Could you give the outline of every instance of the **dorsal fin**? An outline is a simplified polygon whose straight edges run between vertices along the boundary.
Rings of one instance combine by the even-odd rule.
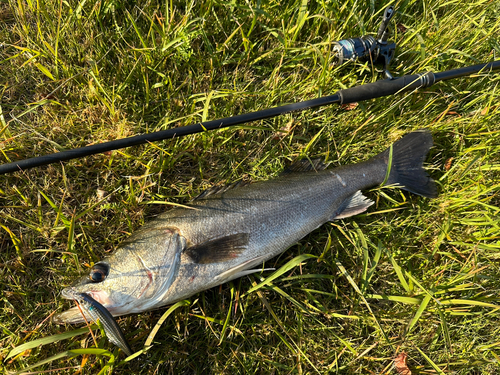
[[[315,159],[309,159],[305,158],[307,159],[302,159],[294,162],[286,167],[280,175],[284,175],[292,173],[297,173],[315,171],[320,171],[326,169],[330,163],[323,163],[323,159],[319,158]]]
[[[210,196],[217,194],[221,194],[229,190],[241,187],[247,185],[251,183],[251,181],[243,181],[241,180],[234,183],[227,185],[217,185],[209,188],[200,193],[199,195],[192,199],[195,200],[205,199]]]

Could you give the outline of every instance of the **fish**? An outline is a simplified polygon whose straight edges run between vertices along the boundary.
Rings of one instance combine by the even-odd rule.
[[[363,190],[383,185],[393,185],[423,197],[434,198],[438,195],[435,181],[429,176],[422,165],[433,143],[432,133],[423,129],[406,134],[384,151],[363,162],[332,168],[317,160],[302,160],[294,163],[276,178],[248,184],[240,182],[208,189],[183,207],[176,207],[161,214],[143,226],[117,247],[113,254],[94,264],[89,273],[61,292],[62,297],[71,300],[78,294],[84,293],[97,301],[115,317],[152,310],[188,298],[197,293],[251,273],[262,271],[264,262],[283,252],[315,229],[330,221],[347,218],[365,212],[374,202],[362,194]],[[57,323],[80,323],[84,320],[76,306],[54,316]]]
[[[102,324],[107,337],[110,342],[120,347],[127,356],[131,356],[133,352],[120,327],[116,321],[106,308],[95,300],[90,296],[84,293],[76,293],[70,295],[72,299],[78,302],[92,319],[94,321],[99,320]]]

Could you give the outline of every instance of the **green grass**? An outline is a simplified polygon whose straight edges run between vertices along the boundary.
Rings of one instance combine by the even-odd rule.
[[[353,111],[334,106],[285,115],[240,127],[200,134],[97,155],[0,177],[0,355],[2,372],[15,372],[40,363],[33,371],[63,374],[203,374],[305,374],[324,373],[395,374],[394,357],[405,351],[412,373],[497,374],[500,370],[500,105],[500,74],[485,74],[449,81],[412,93],[360,103]],[[321,96],[382,78],[369,64],[353,63],[332,69],[332,41],[376,32],[385,2],[288,1],[165,1],[127,2],[116,0],[68,2],[0,0],[1,163],[13,161],[133,135],[225,117]],[[300,157],[322,157],[336,165],[364,161],[409,131],[428,127],[436,139],[426,164],[441,189],[438,199],[430,200],[392,189],[375,189],[367,194],[377,202],[366,214],[322,226],[280,256],[266,263],[266,267],[291,267],[268,283],[262,281],[273,273],[249,276],[196,295],[166,315],[147,352],[129,362],[96,330],[98,351],[88,330],[57,336],[81,328],[51,324],[50,316],[72,305],[59,296],[60,291],[150,218],[169,207],[162,203],[184,203],[212,184],[242,179],[263,180],[276,176],[285,164]],[[391,69],[394,75],[446,70],[493,60],[499,56],[500,7],[498,1],[435,1],[393,3],[399,11],[391,24],[398,47]],[[140,351],[166,309],[118,319],[132,347]],[[23,344],[33,347],[6,359],[13,348]]]

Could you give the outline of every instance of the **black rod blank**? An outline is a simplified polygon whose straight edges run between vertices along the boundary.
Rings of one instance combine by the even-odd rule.
[[[110,151],[113,150],[161,140],[175,138],[206,131],[218,129],[277,116],[285,113],[323,106],[330,104],[339,102],[339,97],[337,93],[333,95],[319,98],[258,111],[216,120],[170,129],[155,132],[116,140],[46,155],[0,165],[0,174],[12,172],[72,159]]]
[[[161,140],[174,138],[206,131],[218,129],[277,116],[286,113],[329,105],[334,103],[345,104],[387,96],[423,87],[428,87],[437,82],[470,75],[480,72],[486,72],[500,68],[500,60],[496,61],[442,72],[410,75],[390,80],[380,80],[376,82],[338,91],[333,95],[281,106],[206,122],[125,138],[103,143],[32,158],[0,165],[0,174],[8,173],[95,154]]]

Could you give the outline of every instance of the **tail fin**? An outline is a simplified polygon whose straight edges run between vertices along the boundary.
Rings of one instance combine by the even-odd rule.
[[[427,130],[420,130],[408,134],[396,142],[392,146],[392,163],[389,176],[386,182],[387,185],[393,184],[397,185],[406,190],[419,195],[431,198],[437,197],[437,188],[433,179],[428,175],[423,167],[423,163],[431,146],[433,145],[433,139],[431,133]],[[383,160],[389,161],[390,152],[390,148],[376,156],[383,158]]]

